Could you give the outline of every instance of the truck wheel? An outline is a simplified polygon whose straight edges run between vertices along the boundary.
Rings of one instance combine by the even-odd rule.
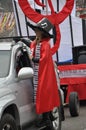
[[[52,121],[53,129],[56,130],[61,130],[61,112],[60,107],[55,107],[51,113],[50,117]],[[48,127],[48,129],[49,129],[49,128]]]
[[[79,116],[79,100],[77,92],[71,92],[69,98],[69,110],[72,117]]]
[[[13,117],[9,114],[5,114],[2,118],[0,122],[0,130],[18,130],[16,123]]]

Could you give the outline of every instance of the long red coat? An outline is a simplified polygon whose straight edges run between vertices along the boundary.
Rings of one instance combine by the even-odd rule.
[[[40,52],[41,50],[39,65],[38,80],[37,94],[36,101],[36,111],[38,114],[42,114],[41,113],[50,111],[55,107],[59,106],[60,104],[59,97],[58,88],[57,84],[56,77],[54,69],[54,66],[52,58],[52,54],[50,46],[49,39],[44,39],[41,43],[41,48]],[[31,48],[32,52],[33,50],[33,54],[34,56],[35,47],[36,43],[35,45],[35,40],[33,43],[32,41]]]

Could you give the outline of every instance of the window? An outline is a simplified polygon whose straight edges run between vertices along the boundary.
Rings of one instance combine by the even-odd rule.
[[[16,72],[18,73],[19,70],[23,67],[31,67],[31,65],[27,52],[22,50],[20,50],[17,52],[16,59]]]
[[[10,63],[11,59],[10,61],[11,57],[11,51],[7,50],[0,50],[0,78],[6,77],[9,73],[10,65]]]

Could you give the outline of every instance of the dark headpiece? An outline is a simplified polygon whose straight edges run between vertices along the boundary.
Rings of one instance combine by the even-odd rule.
[[[47,18],[44,18],[40,21],[35,25],[34,25],[29,22],[27,22],[27,25],[33,29],[33,30],[38,29],[41,31],[42,31],[46,34],[51,38],[53,38],[53,35],[49,33],[51,32],[49,32],[52,28],[53,30],[53,25],[51,23]]]

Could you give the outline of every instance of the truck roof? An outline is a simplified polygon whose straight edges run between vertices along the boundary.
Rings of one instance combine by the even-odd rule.
[[[12,46],[13,43],[11,42],[0,42],[0,50],[11,50]]]

